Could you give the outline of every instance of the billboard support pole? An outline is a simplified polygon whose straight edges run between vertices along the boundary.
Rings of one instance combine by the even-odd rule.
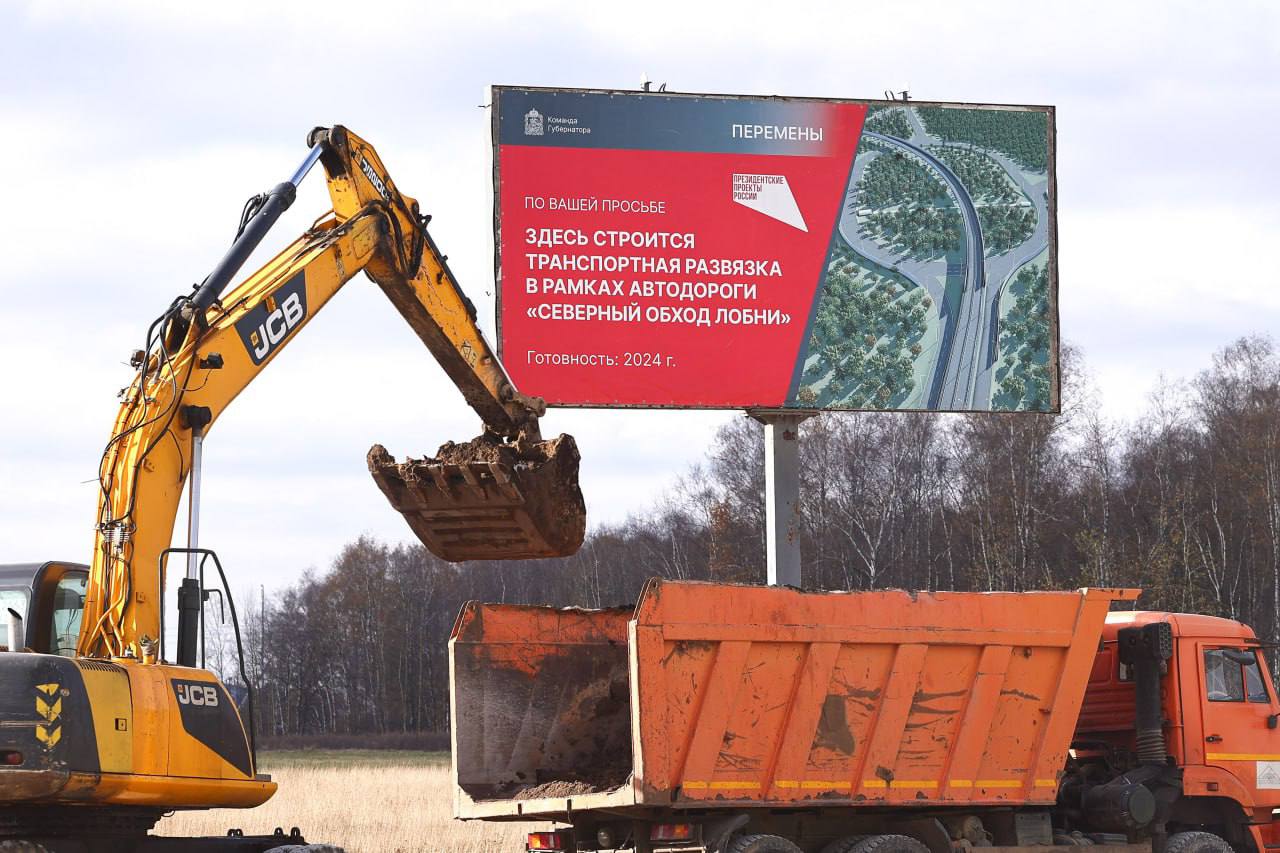
[[[800,459],[799,424],[816,413],[790,410],[751,410],[749,415],[764,424],[767,583],[771,586],[801,586],[800,524],[800,502],[799,485]]]

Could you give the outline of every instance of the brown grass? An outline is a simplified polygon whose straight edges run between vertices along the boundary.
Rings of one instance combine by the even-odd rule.
[[[524,849],[524,836],[539,825],[456,821],[452,817],[452,785],[448,765],[424,763],[413,766],[381,766],[355,763],[337,758],[342,753],[328,753],[336,758],[331,764],[318,761],[264,767],[281,786],[276,795],[264,805],[252,810],[217,810],[201,812],[181,812],[164,819],[156,830],[158,834],[187,836],[224,835],[229,827],[239,827],[247,834],[269,834],[277,827],[299,827],[310,843],[323,842],[341,846],[349,853],[391,853],[521,853]]]

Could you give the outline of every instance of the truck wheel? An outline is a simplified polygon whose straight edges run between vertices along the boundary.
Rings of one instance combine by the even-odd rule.
[[[868,837],[864,835],[850,835],[831,842],[821,850],[821,853],[850,853],[859,844]]]
[[[916,839],[905,835],[874,835],[865,838],[850,848],[847,848],[846,853],[929,853],[928,849],[923,843]],[[1183,853],[1210,853],[1206,851],[1183,851]],[[1172,850],[1165,853],[1173,853]]]
[[[33,842],[18,840],[5,840],[0,842],[0,853],[49,853],[48,849],[41,845]]]
[[[733,839],[725,853],[803,853],[799,847],[782,837],[771,835],[758,835],[754,834],[739,836]]]
[[[1223,839],[1215,834],[1199,831],[1176,833],[1170,836],[1165,847],[1165,853],[1232,853],[1232,847]]]

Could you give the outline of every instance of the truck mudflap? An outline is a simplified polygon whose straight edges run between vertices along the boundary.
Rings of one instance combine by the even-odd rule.
[[[633,613],[472,604],[463,609],[451,641],[456,813],[463,818],[567,815],[588,808],[701,808],[987,804],[1052,805],[1110,602],[1135,599],[1137,591],[1110,589],[1033,593],[804,592],[790,589],[654,580],[647,586]]]

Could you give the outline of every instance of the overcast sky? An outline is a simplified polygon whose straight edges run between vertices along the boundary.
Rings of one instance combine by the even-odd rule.
[[[491,332],[493,291],[487,84],[637,88],[643,73],[673,90],[875,98],[891,87],[924,99],[1057,105],[1061,316],[1063,337],[1082,347],[1111,417],[1132,419],[1161,374],[1187,377],[1206,365],[1213,351],[1241,334],[1276,331],[1280,310],[1276,257],[1280,172],[1273,150],[1280,124],[1280,15],[1265,3],[746,3],[520,3],[114,2],[0,2],[0,123],[9,151],[0,190],[0,363],[4,378],[0,441],[0,561],[89,558],[97,462],[147,322],[209,270],[231,238],[244,198],[287,178],[302,156],[304,135],[313,125],[343,123],[374,143],[398,184],[433,214],[432,232]],[[443,440],[472,437],[479,423],[378,290],[361,277],[351,283],[222,418],[206,444],[204,543],[218,550],[237,585],[289,583],[308,567],[324,568],[343,543],[364,532],[395,542],[411,536],[368,479],[363,455],[375,440],[399,455],[431,453]],[[554,412],[545,419],[544,433],[573,432],[583,451],[582,481],[592,522],[616,521],[648,505],[694,460],[732,413]],[[258,258],[295,236],[329,204],[318,170]]]

